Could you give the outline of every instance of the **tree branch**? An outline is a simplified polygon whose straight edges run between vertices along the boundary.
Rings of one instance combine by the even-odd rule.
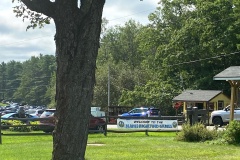
[[[29,9],[36,12],[41,13],[49,17],[53,17],[55,13],[55,7],[54,2],[52,2],[49,0],[21,0]]]

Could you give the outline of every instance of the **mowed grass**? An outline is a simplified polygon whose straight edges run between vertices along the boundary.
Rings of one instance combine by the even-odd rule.
[[[239,146],[227,145],[215,145],[207,143],[198,143],[180,142],[175,140],[176,132],[160,132],[156,133],[150,132],[148,137],[143,131],[139,133],[109,133],[106,137],[102,134],[89,134],[89,138],[86,153],[86,160],[207,160],[220,160],[239,160],[240,158]],[[52,136],[3,136],[2,139],[3,143],[0,147],[0,160],[50,160],[52,151]]]
[[[48,135],[44,136],[2,136],[2,145],[0,145],[0,160],[49,160],[51,159],[52,145],[52,136]]]

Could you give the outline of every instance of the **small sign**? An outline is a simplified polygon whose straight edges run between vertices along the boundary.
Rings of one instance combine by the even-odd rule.
[[[182,102],[176,102],[174,106],[174,107],[177,111],[182,105]]]

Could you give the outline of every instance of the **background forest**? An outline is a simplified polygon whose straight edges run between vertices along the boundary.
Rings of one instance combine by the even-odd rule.
[[[95,92],[92,106],[99,106],[104,110],[109,105],[144,106],[153,106],[161,109],[161,115],[170,115],[176,113],[172,107],[172,99],[186,89],[218,90],[222,90],[226,95],[230,95],[230,87],[228,83],[224,81],[213,81],[213,77],[220,72],[230,66],[238,66],[240,61],[240,1],[236,0],[213,0],[209,1],[201,0],[161,0],[157,9],[149,15],[149,25],[143,25],[133,20],[128,21],[124,25],[106,28],[107,20],[103,19],[101,42],[97,62]],[[56,67],[54,55],[41,55],[34,57],[24,62],[17,62],[13,60],[7,63],[1,63],[0,68],[0,99],[24,103],[31,105],[46,105],[50,107],[55,107],[55,73]],[[110,102],[108,99],[108,81],[110,86]]]

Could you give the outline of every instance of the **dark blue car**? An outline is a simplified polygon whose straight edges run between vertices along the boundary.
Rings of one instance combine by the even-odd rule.
[[[125,116],[123,117],[129,116],[144,117],[158,117],[160,116],[160,112],[159,109],[155,108],[141,107],[139,108],[135,108],[126,113],[124,113],[120,116]]]
[[[139,108],[135,108],[126,113],[124,113],[120,116],[135,116],[139,117],[142,116],[146,116],[148,109],[149,108],[145,108],[141,107]]]

